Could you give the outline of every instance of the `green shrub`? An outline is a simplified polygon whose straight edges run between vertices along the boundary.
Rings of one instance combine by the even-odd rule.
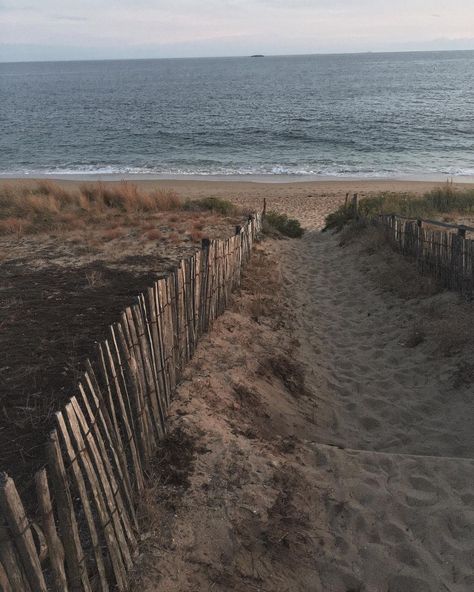
[[[373,217],[383,213],[388,214],[396,214],[410,218],[438,218],[443,214],[447,214],[451,212],[464,213],[474,213],[474,189],[458,190],[450,183],[426,193],[422,197],[407,193],[396,193],[386,192],[374,197],[363,198],[359,202],[359,214],[364,217]],[[355,219],[355,213],[351,205],[341,205],[339,209],[327,216],[325,230],[331,230],[340,231],[347,224]]]
[[[209,197],[196,200],[189,200],[185,202],[184,207],[185,210],[194,211],[212,211],[226,216],[234,214],[236,211],[235,205],[228,201],[220,198],[212,197]]]
[[[326,216],[326,224],[323,232],[327,230],[334,230],[337,232],[341,231],[346,225],[354,219],[354,214],[353,209],[350,205],[346,206],[345,205],[340,207],[334,212]]]
[[[282,234],[291,238],[299,238],[303,235],[304,231],[298,220],[290,218],[284,214],[280,214],[276,212],[272,211],[265,214],[265,223]]]

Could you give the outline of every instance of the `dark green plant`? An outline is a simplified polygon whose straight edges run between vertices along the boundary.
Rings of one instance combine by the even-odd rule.
[[[220,198],[210,197],[194,200],[189,200],[185,202],[184,207],[185,210],[194,211],[212,211],[226,216],[234,214],[236,211],[236,206],[230,202]]]
[[[298,220],[290,218],[284,214],[280,214],[276,212],[272,211],[265,214],[265,224],[276,230],[280,233],[291,238],[299,238],[304,234],[304,230]]]

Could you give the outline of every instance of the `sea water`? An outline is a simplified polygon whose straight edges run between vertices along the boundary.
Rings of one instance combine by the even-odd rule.
[[[112,175],[136,178],[146,176],[205,178],[210,176],[279,179],[333,178],[468,177],[474,174],[474,51],[226,58],[28,63],[0,63],[0,176],[103,176]]]

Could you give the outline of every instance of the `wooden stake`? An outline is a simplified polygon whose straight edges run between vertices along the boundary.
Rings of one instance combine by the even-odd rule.
[[[65,555],[63,546],[57,532],[55,523],[46,470],[44,468],[36,473],[35,478],[36,490],[39,508],[41,515],[41,521],[48,548],[48,553],[52,574],[52,581],[54,592],[68,592],[64,562]]]
[[[6,578],[12,592],[32,592],[27,580],[24,570],[14,545],[12,536],[9,530],[3,521],[3,517],[0,513],[0,572],[2,572],[2,579]]]
[[[72,501],[69,484],[66,473],[56,430],[51,433],[47,446],[50,474],[53,490],[58,512],[58,523],[65,554],[67,573],[71,592],[91,591],[84,555],[80,540],[78,527]]]
[[[46,592],[46,585],[42,571],[40,562],[27,516],[13,480],[5,473],[0,473],[0,504],[15,540],[15,544],[18,550],[30,587],[36,592]]]

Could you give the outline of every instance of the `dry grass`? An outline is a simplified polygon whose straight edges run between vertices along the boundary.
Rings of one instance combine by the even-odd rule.
[[[92,288],[96,288],[104,283],[103,275],[99,271],[95,270],[93,270],[86,272],[85,275],[88,287]]]
[[[288,354],[282,353],[275,356],[271,356],[267,357],[260,362],[257,373],[262,376],[274,376],[280,380],[288,391],[295,396],[306,395],[305,378],[305,370],[302,364],[296,361]]]
[[[158,240],[162,238],[162,234],[160,230],[156,228],[152,228],[145,233],[147,240]]]
[[[115,239],[123,237],[125,234],[125,230],[119,227],[114,227],[116,228],[111,228],[107,229],[104,231],[102,236],[103,240],[108,241],[115,240]]]
[[[23,234],[30,227],[30,223],[26,220],[22,219],[18,217],[8,217],[4,219],[0,219],[0,234],[15,234],[19,236]]]
[[[173,232],[169,235],[168,239],[171,243],[175,244],[179,243],[181,239],[180,238],[179,234],[175,232]]]
[[[194,229],[188,234],[193,242],[198,243],[204,238],[204,233],[198,230]]]
[[[174,191],[154,191],[149,193],[141,191],[134,185],[127,182],[109,186],[102,183],[84,184],[78,190],[67,191],[57,184],[50,182],[41,182],[34,185],[23,184],[3,185],[0,189],[0,234],[20,234],[56,229],[64,227],[75,228],[88,224],[98,224],[106,217],[121,215],[125,216],[173,211],[184,208],[184,203]]]

